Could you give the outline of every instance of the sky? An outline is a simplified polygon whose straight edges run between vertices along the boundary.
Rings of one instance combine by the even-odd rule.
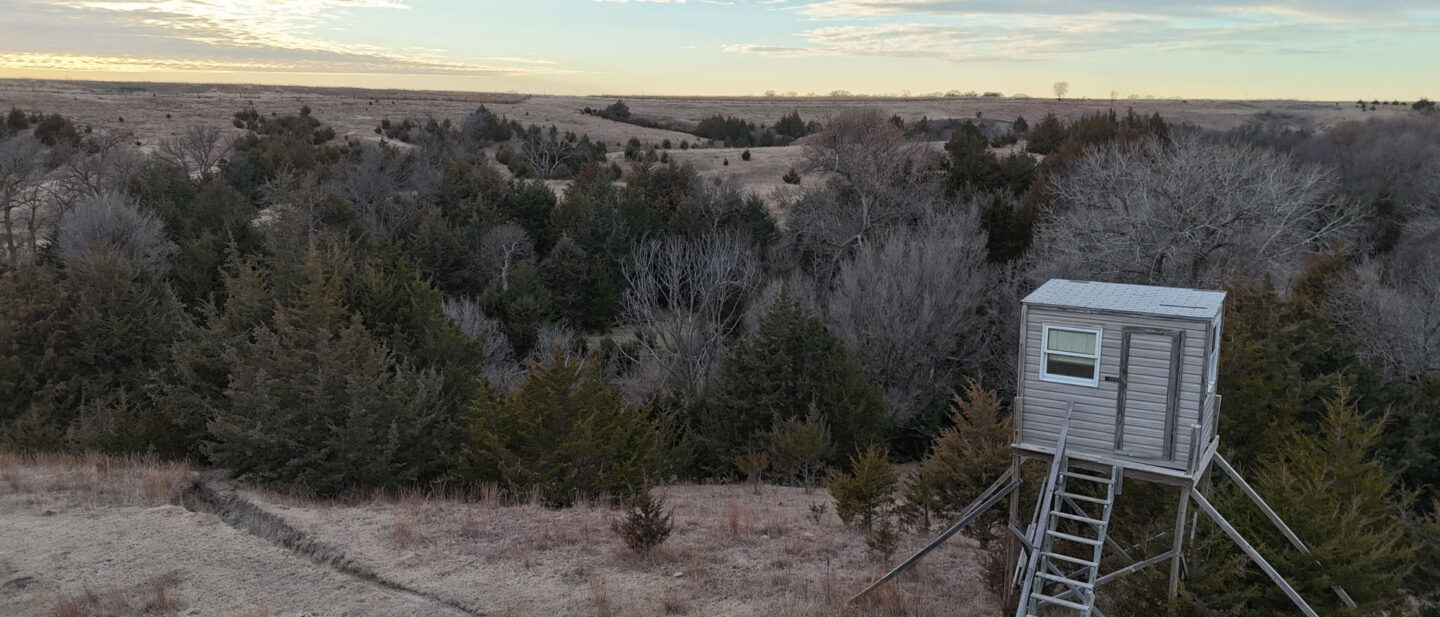
[[[567,94],[692,95],[830,94],[916,95],[951,91],[1051,96],[1055,82],[1068,82],[1070,97],[1099,98],[1123,97],[1335,100],[1440,98],[1440,0],[802,0],[0,0],[0,77],[284,84]]]

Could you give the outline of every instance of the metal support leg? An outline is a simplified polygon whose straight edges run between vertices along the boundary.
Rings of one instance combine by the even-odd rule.
[[[1177,505],[1177,512],[1175,530],[1173,536],[1170,578],[1168,590],[1168,597],[1172,600],[1177,598],[1183,545],[1191,487],[1186,487],[1181,489],[1179,501]]]
[[[1006,574],[1014,573],[1019,563],[1020,542],[1018,538],[1007,538]],[[1021,503],[1021,492],[1017,490],[1011,493],[1008,516],[1008,524],[1013,528],[1018,528]],[[1022,457],[1013,456],[1010,476],[1012,480],[1021,480]],[[1007,578],[1004,585],[1003,600],[1006,607],[1014,597],[1014,587]]]

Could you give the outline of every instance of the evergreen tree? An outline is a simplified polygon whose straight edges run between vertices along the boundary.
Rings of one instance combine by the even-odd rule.
[[[1374,368],[1363,363],[1355,356],[1352,343],[1331,325],[1331,321],[1298,293],[1291,299],[1282,299],[1267,285],[1238,285],[1231,290],[1224,323],[1218,385],[1223,401],[1220,431],[1236,465],[1247,466],[1279,446],[1278,439],[1294,429],[1313,430],[1326,410],[1326,398],[1342,377],[1353,383],[1364,411],[1379,411],[1395,394],[1384,389]]]
[[[207,426],[211,437],[204,450],[212,462],[263,483],[289,488],[303,487],[322,495],[335,495],[357,487],[402,486],[433,478],[443,471],[445,451],[435,445],[445,427],[435,410],[442,405],[442,379],[432,371],[418,371],[398,361],[342,303],[342,282],[316,258],[303,265],[302,279],[292,302],[274,307],[269,325],[262,325],[228,346],[223,357],[229,380],[224,392],[225,404],[215,406]]]
[[[1027,151],[1036,154],[1048,154],[1058,149],[1067,136],[1065,128],[1057,117],[1053,114],[1046,114],[1039,123],[1029,129],[1027,133]]]
[[[765,456],[776,472],[792,479],[797,478],[808,493],[823,468],[824,462],[832,455],[832,442],[828,426],[813,408],[803,419],[796,417],[789,418],[775,426],[769,434],[769,454]]]
[[[712,454],[704,460],[729,462],[758,443],[764,443],[764,434],[787,419],[804,417],[813,408],[830,428],[834,447],[828,462],[835,464],[867,444],[881,442],[884,437],[884,402],[878,390],[866,381],[852,353],[824,325],[821,319],[788,295],[777,299],[760,321],[756,332],[742,341],[722,363],[707,404],[702,406],[698,427],[700,444]]]
[[[1306,573],[1295,580],[1297,590],[1314,604],[1339,604],[1329,587],[1343,585],[1358,605],[1355,614],[1367,615],[1393,612],[1403,606],[1402,585],[1414,564],[1414,548],[1407,544],[1401,530],[1401,503],[1397,501],[1395,481],[1372,455],[1383,431],[1384,418],[1367,417],[1357,407],[1347,386],[1341,384],[1327,401],[1317,434],[1294,432],[1286,437],[1284,445],[1265,457],[1258,474],[1257,489],[1277,512],[1284,512],[1293,531],[1310,546],[1309,556],[1295,551],[1278,551],[1273,564],[1283,572]],[[1286,599],[1276,590],[1268,594],[1275,605],[1282,606]],[[1285,546],[1272,538],[1273,546]]]
[[[955,395],[950,406],[950,418],[952,425],[941,430],[932,443],[930,453],[905,483],[902,511],[906,518],[928,528],[931,519],[945,520],[952,517],[982,493],[1004,470],[1010,460],[1009,448],[1012,436],[1012,425],[996,392],[983,388],[978,380],[967,380],[963,393]],[[986,525],[973,525],[972,530],[984,529]]]
[[[809,133],[807,125],[800,116],[797,109],[790,114],[785,116],[774,125],[773,130],[779,135],[795,139],[803,137]]]
[[[641,491],[658,468],[656,430],[643,411],[628,405],[600,379],[593,364],[568,359],[561,350],[554,350],[549,363],[532,365],[523,383],[502,401],[483,397],[472,407],[465,447],[461,453],[457,475],[464,482],[498,482],[513,495],[522,496],[537,489],[549,506],[568,506],[578,498],[618,498]]]
[[[885,449],[871,444],[857,455],[850,458],[851,473],[834,475],[828,482],[828,489],[835,501],[835,513],[845,524],[854,524],[867,531],[872,530],[878,520],[887,519],[894,502],[894,496],[899,478],[898,474],[890,463]]]
[[[541,255],[547,253],[563,229],[556,229],[551,219],[557,206],[556,195],[543,181],[513,181],[495,206],[503,217],[512,220],[522,226],[535,243],[536,249]]]
[[[8,134],[13,135],[28,129],[30,124],[28,116],[21,110],[17,107],[12,107],[6,118],[5,129]]]
[[[1358,410],[1348,388],[1342,385],[1329,398],[1317,432],[1290,431],[1261,461],[1255,488],[1311,551],[1307,554],[1296,551],[1245,496],[1233,488],[1219,492],[1213,499],[1217,507],[1320,614],[1361,615],[1396,614],[1405,604],[1404,584],[1415,563],[1415,546],[1402,529],[1402,503],[1393,480],[1372,455],[1381,434],[1383,419],[1370,418]],[[1238,567],[1246,560],[1231,540],[1212,525],[1203,525],[1188,562],[1196,564],[1185,582],[1180,614],[1211,615],[1244,614],[1294,614],[1293,603],[1254,566]],[[1353,610],[1345,609],[1331,587],[1340,584],[1359,606]]]
[[[443,382],[443,404],[436,410],[443,423],[457,422],[463,413],[481,392],[479,373],[483,363],[483,350],[479,342],[466,335],[443,311],[441,294],[422,278],[417,267],[398,246],[388,244],[377,247],[367,263],[358,269],[346,286],[346,307],[360,316],[367,331],[392,351],[398,360],[417,369],[431,371]],[[454,443],[451,439],[436,445],[442,448]]]
[[[192,199],[157,199],[157,209],[172,239],[178,246],[170,276],[177,293],[188,306],[194,307],[205,301],[218,301],[224,289],[222,268],[229,253],[248,254],[259,251],[264,241],[251,222],[259,211],[248,199],[222,182],[210,181],[198,188]]]
[[[988,151],[989,141],[978,126],[970,122],[963,122],[955,131],[945,146],[950,158],[950,168],[946,186],[949,192],[968,197],[979,191],[993,190],[1001,184],[998,164],[995,156]]]
[[[48,266],[30,266],[0,276],[0,434],[7,446],[19,449],[56,449],[66,445],[61,438],[80,446],[145,451],[153,448],[172,455],[175,440],[147,393],[156,373],[163,369],[170,345],[186,334],[187,321],[172,291],[163,281],[116,258],[103,256],[82,262],[60,274]],[[134,421],[150,427],[155,433],[139,435],[137,427],[116,424]],[[133,440],[117,440],[106,437],[117,431],[133,435]]]
[[[605,326],[615,314],[620,291],[603,264],[596,264],[580,245],[565,234],[559,240],[539,267],[542,284],[550,291],[556,316],[574,327],[589,330],[594,330]]]

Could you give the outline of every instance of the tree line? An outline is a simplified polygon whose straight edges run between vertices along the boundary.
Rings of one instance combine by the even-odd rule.
[[[341,140],[312,113],[262,114],[247,107],[230,128],[193,126],[144,155],[122,133],[82,127],[55,115],[12,111],[0,149],[0,442],[15,450],[91,449],[182,457],[221,466],[273,487],[328,495],[428,482],[495,483],[514,496],[539,492],[549,504],[625,496],[656,480],[748,476],[809,485],[827,473],[864,471],[861,461],[923,461],[898,502],[854,479],[836,486],[917,529],[965,502],[992,475],[984,448],[1014,391],[1018,299],[1050,276],[1231,290],[1220,369],[1226,454],[1292,512],[1324,512],[1299,521],[1330,576],[1367,576],[1366,606],[1387,610],[1436,599],[1435,486],[1440,434],[1435,235],[1440,222],[1433,118],[1367,122],[1296,135],[1263,123],[1222,134],[1114,112],[1009,125],[1031,152],[998,156],[983,124],[958,122],[941,154],[907,138],[904,125],[873,109],[837,114],[805,142],[803,169],[815,179],[782,203],[769,203],[731,181],[702,179],[690,167],[640,158],[621,167],[583,137],[514,124],[482,108],[457,123],[411,128],[408,146]],[[1285,606],[1254,571],[1234,572],[1238,552],[1202,541],[1180,613],[1227,614],[1240,606]],[[993,401],[978,426],[963,425],[975,400]],[[570,177],[562,195],[537,178]],[[1142,586],[1116,601],[1161,597]],[[492,165],[498,144],[511,174]],[[1135,528],[1157,517],[1137,510]]]

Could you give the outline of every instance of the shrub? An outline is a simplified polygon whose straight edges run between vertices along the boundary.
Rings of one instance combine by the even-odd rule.
[[[1028,127],[1027,142],[1027,151],[1036,154],[1048,154],[1056,150],[1065,140],[1067,136],[1065,129],[1058,118],[1053,114],[1046,114],[1039,123],[1032,127]]]
[[[770,456],[764,452],[749,450],[735,458],[735,465],[745,477],[746,481],[751,484],[755,494],[759,494],[759,484],[765,471],[770,467]]]
[[[1012,131],[1018,135],[1024,135],[1028,130],[1028,123],[1023,116],[1017,116],[1016,120],[1012,124]]]
[[[1424,98],[1421,99],[1412,104],[1412,109],[1418,111],[1433,111],[1435,108],[1435,102]]]
[[[8,114],[6,120],[3,133],[15,134],[28,129],[30,124],[29,120],[26,114],[18,108],[13,108]]]
[[[108,256],[116,257],[138,270],[165,272],[169,257],[176,251],[176,245],[167,238],[163,222],[158,218],[139,209],[132,200],[120,193],[106,193],[101,195],[83,199],[61,217],[56,247],[58,255],[64,263],[72,265]]]
[[[798,477],[808,493],[832,449],[830,432],[823,418],[813,409],[803,420],[793,416],[777,426],[771,431],[769,439],[770,456],[776,471],[793,479]]]
[[[616,102],[600,110],[599,115],[605,118],[622,121],[630,118],[631,113],[626,104],[622,100],[617,100]]]
[[[890,464],[886,450],[882,447],[871,445],[857,456],[850,459],[852,470],[849,474],[837,474],[829,480],[828,489],[835,502],[835,511],[843,523],[856,525],[868,531],[874,529],[876,521],[887,516],[894,502],[894,495],[898,482],[898,474]]]
[[[34,131],[34,136],[47,146],[66,145],[71,145],[79,142],[79,134],[74,125],[69,119],[57,114],[50,114],[41,118],[36,125]]]
[[[515,496],[537,490],[548,506],[568,506],[578,498],[617,498],[639,491],[657,468],[657,430],[642,410],[629,406],[601,380],[593,363],[569,358],[557,348],[545,364],[532,364],[522,384],[502,401],[483,398],[474,405],[468,429],[468,445],[463,449],[458,473],[462,480],[473,483],[500,482]]]
[[[749,149],[745,149],[741,154],[741,159],[744,161],[750,161],[752,157],[751,153]]]
[[[865,542],[867,549],[872,555],[885,560],[891,559],[899,546],[900,534],[895,525],[889,517],[883,517],[865,536]]]
[[[796,169],[792,166],[782,177],[782,181],[788,184],[797,185],[801,184],[801,178]]]
[[[617,531],[629,549],[641,556],[649,556],[652,550],[662,544],[673,532],[673,510],[666,507],[666,502],[663,497],[654,495],[649,489],[638,492],[631,501],[629,509],[618,527]]]

